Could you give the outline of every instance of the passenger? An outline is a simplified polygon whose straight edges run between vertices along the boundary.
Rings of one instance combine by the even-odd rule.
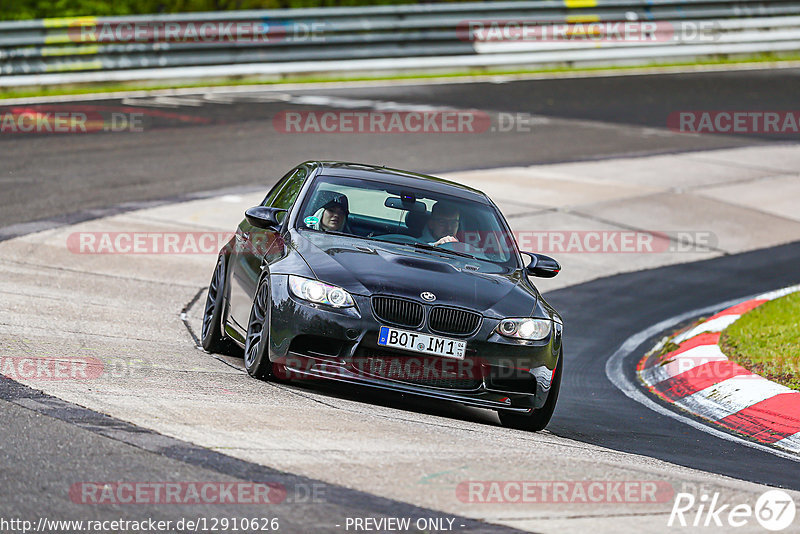
[[[435,246],[458,241],[454,234],[458,231],[460,219],[460,212],[454,205],[442,202],[436,202],[431,209],[431,215],[420,237],[422,241],[431,245]]]
[[[348,232],[347,225],[347,220],[349,213],[349,202],[347,196],[339,193],[334,193],[328,201],[320,208],[315,213],[310,224],[306,226],[317,230],[341,232]]]

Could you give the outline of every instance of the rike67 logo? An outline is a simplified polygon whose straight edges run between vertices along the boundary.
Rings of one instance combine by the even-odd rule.
[[[697,499],[694,494],[681,492],[676,495],[673,507],[668,522],[668,526],[697,527],[727,527],[738,528],[752,523],[753,519],[762,527],[770,531],[781,531],[790,527],[795,519],[796,511],[795,502],[787,492],[775,489],[767,491],[758,498],[754,507],[746,503],[736,504],[722,503],[718,491],[711,496],[704,493]]]

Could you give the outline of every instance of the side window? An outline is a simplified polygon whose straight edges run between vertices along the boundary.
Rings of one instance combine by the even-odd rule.
[[[297,173],[301,170],[295,167],[282,177],[271,189],[261,204],[263,206],[272,206],[275,199],[289,180]]]
[[[309,170],[305,167],[299,167],[272,201],[271,206],[277,208],[286,209],[290,209],[298,196]]]

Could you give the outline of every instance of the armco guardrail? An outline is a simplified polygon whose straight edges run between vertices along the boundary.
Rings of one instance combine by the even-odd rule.
[[[400,5],[389,6],[216,12],[107,18],[89,17],[0,22],[0,86],[214,76],[273,75],[336,71],[452,69],[475,67],[522,66],[590,62],[651,61],[682,57],[800,51],[800,2],[788,0],[546,0],[510,2]]]

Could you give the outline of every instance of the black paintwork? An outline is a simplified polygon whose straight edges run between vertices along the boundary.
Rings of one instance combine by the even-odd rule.
[[[277,210],[268,206],[270,197],[292,178],[293,170],[270,192],[261,207],[250,208],[231,242],[222,251],[228,262],[226,288],[227,309],[223,321],[227,337],[244,346],[249,314],[259,280],[268,279],[270,290],[269,359],[298,376],[324,377],[499,409],[528,411],[542,407],[547,399],[553,374],[561,349],[561,317],[547,304],[526,275],[537,273],[536,262],[544,276],[554,276],[553,264],[558,265],[552,258],[535,257],[527,269],[517,251],[514,269],[498,269],[497,273],[475,272],[464,268],[465,260],[445,253],[415,250],[407,246],[294,228],[305,198],[317,176],[339,176],[375,181],[399,187],[415,188],[485,204],[488,209],[497,209],[483,192],[438,178],[383,167],[337,162],[307,162],[297,167],[306,173],[305,183],[280,224]],[[467,342],[466,359],[488,376],[488,369],[525,369],[532,378],[530,392],[513,391],[485,378],[479,388],[467,391],[375,378],[353,371],[360,350],[377,349],[377,334],[382,324],[373,315],[369,299],[373,295],[396,296],[421,303],[427,314],[432,306],[419,297],[423,291],[435,291],[437,304],[471,310],[483,316],[479,329],[463,339]],[[355,298],[356,307],[339,309],[307,302],[290,295],[288,287],[288,274],[312,278],[344,288]],[[494,331],[502,318],[510,317],[535,317],[556,320],[553,332],[542,341],[524,341],[505,338]],[[323,337],[334,350],[325,355],[292,349],[297,336]],[[417,329],[403,328],[435,335],[425,323]]]

